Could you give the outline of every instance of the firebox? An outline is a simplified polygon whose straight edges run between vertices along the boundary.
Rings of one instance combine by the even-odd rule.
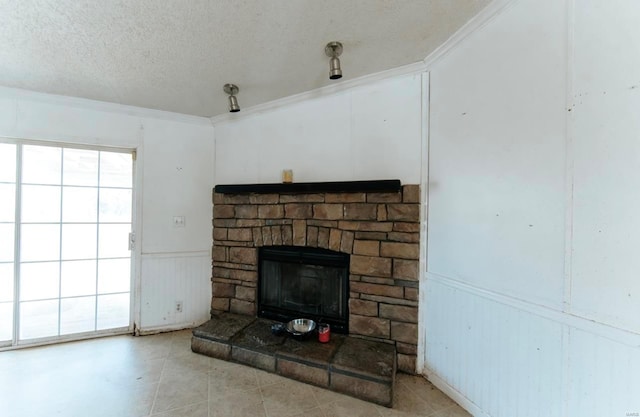
[[[348,254],[317,248],[289,246],[268,246],[259,248],[258,316],[285,322],[297,318],[310,318],[318,322],[330,324],[334,332],[348,334],[349,258]]]

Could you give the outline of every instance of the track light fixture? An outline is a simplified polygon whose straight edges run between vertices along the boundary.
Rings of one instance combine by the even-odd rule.
[[[329,78],[333,80],[342,78],[342,72],[340,64],[340,60],[338,58],[341,54],[343,50],[343,46],[340,42],[334,41],[327,44],[325,48],[325,54],[330,57],[330,74]]]
[[[239,87],[234,84],[225,84],[223,88],[225,93],[229,94],[229,112],[239,112],[240,108],[236,96],[239,91]]]

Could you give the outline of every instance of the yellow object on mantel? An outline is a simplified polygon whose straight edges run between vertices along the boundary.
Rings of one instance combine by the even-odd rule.
[[[292,183],[293,181],[293,171],[289,169],[287,169],[282,171],[282,182],[285,183]]]

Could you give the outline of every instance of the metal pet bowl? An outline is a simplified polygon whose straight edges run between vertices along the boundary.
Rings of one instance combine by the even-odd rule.
[[[295,336],[304,336],[308,335],[316,329],[316,322],[310,319],[299,318],[289,321],[286,325],[286,330],[291,334]]]

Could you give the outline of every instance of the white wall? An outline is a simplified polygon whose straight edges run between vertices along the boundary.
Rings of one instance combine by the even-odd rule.
[[[575,5],[575,61],[572,101],[574,183],[573,252],[571,291],[571,312],[594,320],[640,333],[640,257],[636,255],[640,244],[640,221],[638,214],[640,207],[640,37],[640,4],[636,1],[615,1],[611,5],[593,0]]]
[[[421,152],[421,74],[414,74],[381,81],[364,86],[347,89],[342,92],[279,107],[256,114],[251,114],[215,124],[216,148],[215,176],[217,184],[268,183],[281,182],[282,169],[293,169],[295,182],[367,180],[378,179],[399,179],[404,183],[418,184],[420,180]]]
[[[184,327],[201,323],[209,317],[210,287],[211,198],[214,146],[213,129],[208,119],[185,116],[77,99],[0,88],[0,137],[60,142],[137,149],[136,176],[137,261],[135,265],[136,290],[140,296],[135,315],[136,325],[143,331]],[[185,216],[186,227],[176,229],[173,225],[173,216]],[[183,313],[175,314],[175,301],[182,301],[184,305]]]
[[[634,252],[640,245],[640,137],[640,30],[640,4],[635,1],[518,0],[430,66],[429,211],[424,313],[426,372],[432,381],[479,416],[619,416],[640,412],[640,279],[640,258]],[[293,169],[295,182],[399,178],[404,183],[418,183],[426,149],[422,149],[423,108],[426,92],[421,89],[421,74],[397,77],[257,113],[236,116],[215,126],[215,162],[212,127],[205,120],[61,98],[0,89],[0,136],[138,148],[140,261],[141,325],[143,330],[178,327],[208,319],[210,297],[210,192],[212,184],[280,182],[281,169]],[[186,216],[186,229],[177,229],[170,223],[174,215]],[[175,300],[186,303],[183,315],[173,313]]]
[[[640,279],[640,259],[635,252],[640,245],[640,117],[640,29],[640,3],[630,0],[604,2],[595,0],[559,1],[517,0],[431,67],[427,296],[424,311],[426,323],[426,372],[433,381],[479,416],[622,416],[640,412]]]

